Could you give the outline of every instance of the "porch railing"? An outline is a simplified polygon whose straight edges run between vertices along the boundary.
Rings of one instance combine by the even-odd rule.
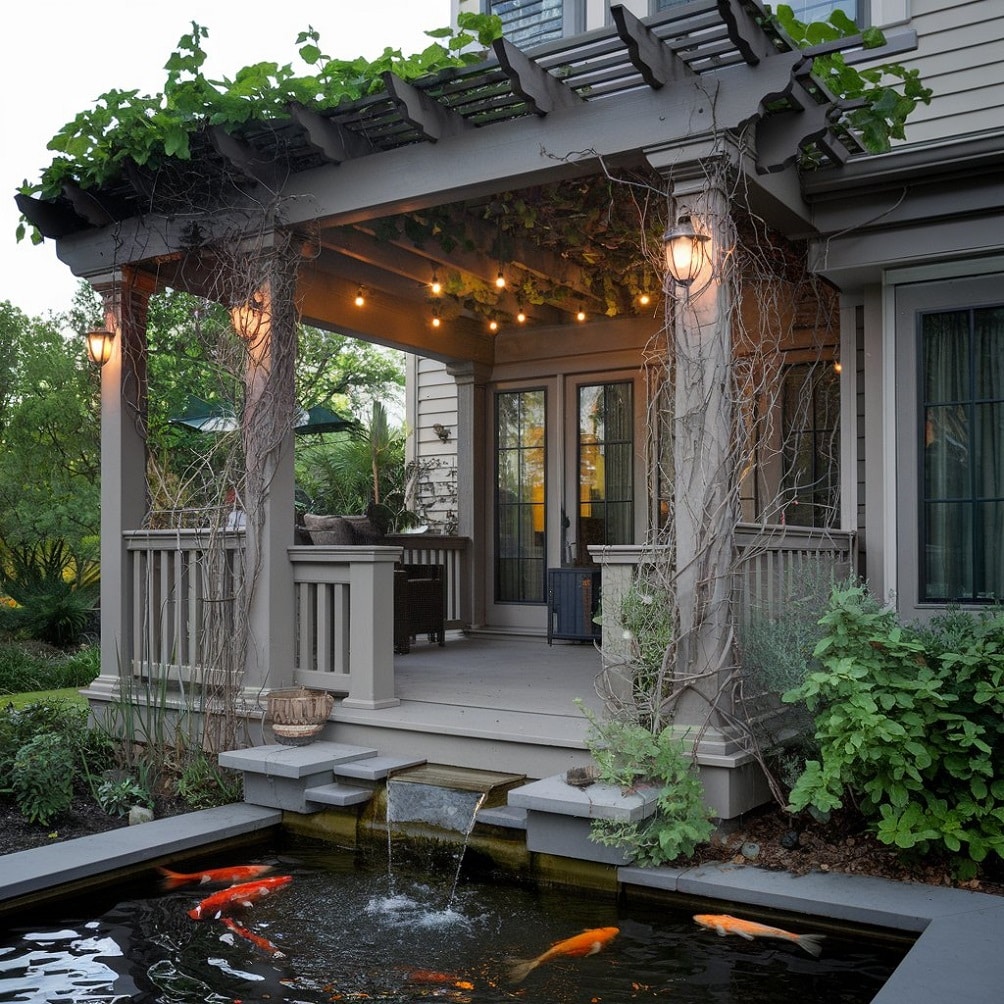
[[[461,627],[467,578],[466,568],[467,538],[401,535],[387,539],[387,546],[363,547],[294,546],[289,551],[295,594],[295,651],[290,653],[295,682],[346,695],[348,702],[369,707],[393,704],[393,563],[400,559],[412,564],[439,564],[445,571],[446,627]],[[126,636],[120,641],[122,660],[133,675],[206,683],[220,667],[211,666],[210,632],[231,634],[237,621],[237,599],[243,587],[244,533],[189,529],[131,531],[124,535],[129,556],[124,588],[129,601]]]

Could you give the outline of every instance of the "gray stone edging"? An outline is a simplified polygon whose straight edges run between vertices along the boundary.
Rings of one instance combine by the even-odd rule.
[[[752,867],[725,864],[682,869],[646,869],[627,866],[618,869],[618,881],[625,886],[637,886],[696,897],[915,933],[920,935],[906,956],[871,1004],[952,1004],[961,1000],[986,1003],[1004,1000],[1004,897],[947,888],[836,873],[815,873],[799,876]]]
[[[282,816],[280,811],[242,803],[193,812],[0,856],[0,910],[7,902],[51,888],[68,884],[181,851],[279,826]]]

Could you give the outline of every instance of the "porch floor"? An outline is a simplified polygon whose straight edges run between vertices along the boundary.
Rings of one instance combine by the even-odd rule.
[[[420,756],[432,762],[519,773],[537,778],[589,762],[584,743],[588,722],[574,700],[579,697],[586,707],[599,712],[601,705],[593,684],[601,666],[599,653],[591,643],[557,642],[549,646],[544,638],[449,632],[444,648],[420,639],[406,655],[394,656],[395,683],[399,706],[377,710],[347,708],[336,702],[325,738],[376,747],[384,754]]]

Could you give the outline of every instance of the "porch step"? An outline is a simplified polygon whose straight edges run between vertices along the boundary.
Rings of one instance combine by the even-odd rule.
[[[367,758],[347,763],[336,764],[333,771],[336,778],[347,778],[375,783],[384,780],[393,772],[423,765],[427,762],[422,758],[411,758],[400,756],[372,756]]]
[[[362,788],[334,782],[333,783],[306,788],[303,793],[305,801],[309,803],[343,807],[359,804],[370,800],[373,795],[373,790],[369,788]]]
[[[318,741],[302,746],[268,745],[221,752],[218,758],[220,766],[271,777],[300,779],[322,772],[334,770],[335,766],[350,762],[375,757],[378,750],[368,747],[323,741]]]

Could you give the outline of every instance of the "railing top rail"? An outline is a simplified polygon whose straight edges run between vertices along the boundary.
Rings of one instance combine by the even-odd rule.
[[[462,536],[422,533],[424,534],[387,534],[385,539],[395,545],[413,549],[431,549],[465,551],[470,543],[470,538]]]
[[[211,540],[222,541],[226,547],[238,547],[244,544],[245,534],[244,530],[229,530],[219,527],[202,527],[204,528],[150,529],[124,531],[123,536],[129,550],[166,550],[181,547],[205,547]]]

